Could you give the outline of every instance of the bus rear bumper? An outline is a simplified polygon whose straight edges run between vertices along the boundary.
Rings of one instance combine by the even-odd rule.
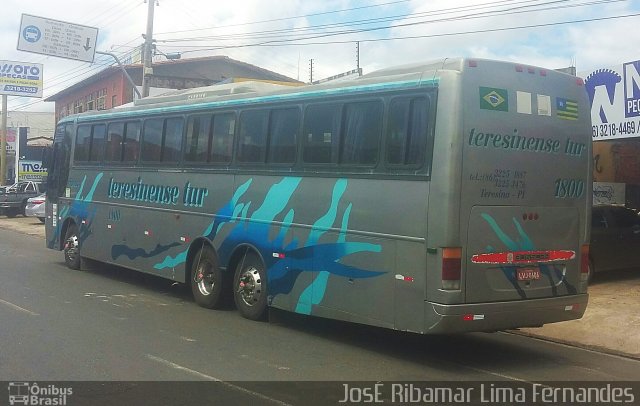
[[[568,296],[520,301],[451,305],[426,302],[426,334],[472,332],[481,331],[488,332],[527,327],[539,327],[545,324],[582,318],[588,302],[588,293]]]

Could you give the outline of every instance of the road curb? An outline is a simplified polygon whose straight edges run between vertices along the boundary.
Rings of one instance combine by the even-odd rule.
[[[603,346],[587,344],[575,341],[556,338],[520,330],[509,330],[504,332],[508,334],[518,335],[536,339],[543,341],[555,343],[569,346],[588,350],[600,353],[604,353],[634,360],[640,360],[640,354],[628,353]]]

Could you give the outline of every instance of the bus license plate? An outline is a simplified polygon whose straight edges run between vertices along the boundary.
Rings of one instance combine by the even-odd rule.
[[[541,276],[540,271],[539,269],[531,268],[525,268],[523,269],[517,269],[517,279],[518,281],[539,280]]]

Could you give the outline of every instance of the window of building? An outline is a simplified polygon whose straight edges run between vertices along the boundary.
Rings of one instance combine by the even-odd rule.
[[[96,103],[96,109],[98,110],[102,110],[106,109],[106,88],[105,88],[103,89],[102,89],[97,92]]]
[[[95,101],[96,93],[92,93],[86,96],[86,109],[87,111],[96,109],[95,108]]]

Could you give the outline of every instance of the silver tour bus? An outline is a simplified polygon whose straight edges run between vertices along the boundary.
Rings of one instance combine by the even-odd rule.
[[[592,177],[590,111],[582,79],[535,66],[478,59],[447,59],[436,62],[386,69],[351,80],[299,87],[247,82],[180,91],[141,100],[132,106],[68,116],[58,122],[48,166],[46,245],[63,252],[67,266],[80,270],[86,259],[113,264],[190,285],[196,302],[210,309],[232,299],[243,317],[261,319],[270,307],[299,313],[427,334],[511,329],[581,318],[586,308]]]

